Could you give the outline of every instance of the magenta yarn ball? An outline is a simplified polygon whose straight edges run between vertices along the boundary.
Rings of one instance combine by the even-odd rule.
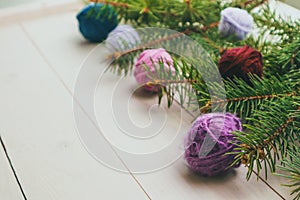
[[[169,53],[164,49],[163,48],[160,48],[156,49],[151,49],[143,51],[138,58],[134,69],[134,76],[137,82],[138,83],[142,85],[145,90],[152,92],[158,92],[161,88],[162,85],[152,85],[146,84],[154,80],[155,78],[160,79],[159,76],[160,77],[159,73],[169,74],[169,73],[173,75],[175,74],[175,69],[173,64],[173,60]],[[164,65],[163,69],[160,67],[160,63]],[[164,75],[164,79],[168,78]]]
[[[232,144],[232,142],[236,142],[234,136],[231,132],[236,131],[242,131],[242,127],[241,120],[233,114],[227,113],[211,113],[199,116],[193,124],[191,129],[188,132],[185,137],[184,144],[185,150],[184,157],[186,162],[188,166],[191,170],[200,174],[204,176],[214,176],[223,173],[239,166],[240,162],[232,166],[231,165],[234,160],[235,155],[231,154],[225,154],[238,150],[235,150],[236,145]]]

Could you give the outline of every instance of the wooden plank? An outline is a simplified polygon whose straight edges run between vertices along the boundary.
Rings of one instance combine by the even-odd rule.
[[[132,172],[136,172],[135,176],[140,183],[152,199],[212,199],[243,199],[250,200],[262,198],[267,199],[281,199],[266,184],[261,181],[257,181],[255,175],[250,181],[246,181],[246,168],[242,167],[221,177],[205,178],[192,173],[187,167],[181,155],[183,149],[182,144],[183,138],[190,126],[193,118],[185,113],[181,116],[180,108],[175,105],[169,109],[166,108],[166,103],[163,104],[160,109],[156,107],[157,100],[156,97],[142,96],[136,95],[133,91],[136,86],[134,79],[130,77],[120,79],[107,74],[100,81],[95,96],[95,110],[101,129],[106,135],[110,142],[120,149],[119,154]],[[283,193],[284,197],[288,197],[288,189],[280,186],[282,180],[277,177],[269,177],[268,183],[277,190],[280,194]],[[130,138],[125,132],[129,133],[134,136],[143,136],[149,127],[155,132],[162,128],[155,137],[142,140]],[[144,154],[143,162],[139,159],[122,152],[122,150],[134,154]],[[168,145],[174,147],[169,154],[165,154],[163,150]],[[144,132],[139,131],[131,126],[144,126],[147,125]],[[156,124],[153,128],[151,125],[157,123],[149,120],[150,117],[163,122],[162,124]],[[170,144],[174,139],[177,135],[179,139],[176,144]],[[151,152],[159,151],[155,157],[151,157]],[[113,99],[115,99],[120,108],[114,105]],[[112,110],[107,102],[112,102]],[[154,107],[155,111],[151,112],[149,110]],[[114,116],[113,111],[118,117]],[[170,157],[175,159],[168,160]],[[166,113],[165,117],[162,113]],[[111,125],[115,123],[115,127]],[[178,156],[174,156],[176,152]],[[159,159],[166,159],[162,161]]]
[[[297,8],[282,2],[273,0],[271,1],[270,2],[270,7],[271,9],[276,11],[276,14],[281,16],[282,18],[287,20],[292,19],[296,20],[300,19],[300,14],[299,16],[300,11]],[[298,0],[298,6],[300,5]]]
[[[293,7],[298,8],[296,9],[300,9],[300,4],[299,0],[285,0],[285,3],[292,6]]]
[[[135,176],[152,199],[198,199],[201,197],[208,199],[255,199],[263,197],[266,199],[273,199],[277,198],[276,194],[271,191],[266,185],[253,179],[249,182],[245,182],[245,169],[241,168],[235,173],[216,179],[205,179],[194,175],[185,167],[182,160],[179,160],[170,167],[157,172],[140,175]],[[76,26],[77,23],[74,17],[75,13],[66,13],[42,18],[38,20],[21,22],[27,35],[32,39],[40,53],[43,54],[53,68],[56,74],[66,86],[69,90],[73,90],[75,81],[80,68],[80,64],[86,54],[95,46],[85,42],[79,34]],[[162,136],[158,140],[146,143],[138,143],[120,135],[116,127],[112,127],[112,121],[109,121],[106,131],[113,129],[111,136],[117,146],[124,148],[129,148],[130,151],[141,152],[141,147],[145,151],[153,150],[168,141],[171,137],[172,131],[166,131],[167,137]],[[103,111],[108,99],[104,98],[112,88],[110,86],[115,84],[116,77],[111,75],[104,79],[102,83],[110,87],[98,88],[96,95],[96,108],[98,117],[103,120],[110,111],[108,110]],[[145,97],[139,96],[132,98],[131,107],[134,120],[143,126],[150,120],[141,114],[154,104],[155,100],[145,100]],[[127,85],[123,85],[124,93],[120,94],[119,99],[128,99],[128,96],[124,96],[126,92],[132,91],[134,82],[130,78]],[[278,183],[282,183],[280,179],[275,178],[270,180],[271,186],[275,185],[280,192],[287,193]],[[126,162],[130,169],[134,170],[134,162],[126,158],[126,156],[119,152],[122,157]],[[169,127],[178,123],[178,118],[174,117],[174,120],[169,122]],[[170,116],[176,116],[176,107],[173,113],[169,111]],[[189,127],[189,120],[186,120],[184,126]],[[48,128],[47,122],[43,124]],[[58,140],[52,144],[60,143]],[[72,138],[69,134],[66,138]],[[38,141],[43,140],[40,137]],[[58,176],[54,177],[59,180]],[[42,149],[39,145],[38,149]],[[168,118],[173,120],[173,117]],[[47,34],[50,32],[54,34]]]
[[[16,25],[0,27],[0,66],[0,89],[1,93],[0,106],[1,111],[0,118],[1,128],[14,165],[25,190],[28,199],[59,199],[63,200],[68,199],[149,199],[131,175],[118,172],[99,163],[89,154],[81,143],[76,131],[72,109],[72,97],[41,56],[20,26]],[[111,152],[111,159],[122,167],[120,159]],[[102,147],[108,151],[112,151],[107,143],[102,142]],[[49,33],[54,30],[49,29]],[[92,130],[92,126],[87,126]]]
[[[13,7],[1,8],[0,17],[0,25],[8,25],[13,23],[17,23],[20,21],[37,19],[42,18],[46,16],[57,15],[55,14],[63,13],[72,12],[80,10],[83,5],[83,2],[79,0],[52,0],[46,1],[48,0],[42,1],[31,2],[27,2],[27,4],[22,4],[18,6]],[[6,2],[5,4],[11,4],[7,2]],[[11,2],[10,0],[8,1]]]
[[[21,190],[18,184],[14,174],[11,166],[10,165],[9,160],[5,151],[6,151],[1,142],[0,147],[0,196],[1,200],[24,200],[23,196],[22,195]]]

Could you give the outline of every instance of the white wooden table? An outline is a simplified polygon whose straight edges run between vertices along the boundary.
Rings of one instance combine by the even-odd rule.
[[[136,174],[131,172],[129,168],[124,167],[125,173],[121,173],[106,166],[95,160],[82,144],[78,135],[72,108],[72,95],[76,79],[82,63],[89,53],[96,45],[84,41],[78,31],[75,15],[82,7],[82,3],[71,0],[66,0],[47,4],[35,4],[0,10],[0,89],[1,93],[0,106],[0,133],[5,144],[6,149],[21,186],[17,182],[5,153],[4,148],[0,147],[0,200],[19,200],[27,198],[29,200],[65,200],[128,199],[132,200],[153,199],[157,200],[206,199],[212,200],[225,199],[242,199],[246,200],[263,199],[281,199],[265,184],[253,177],[248,183],[245,179],[246,168],[242,167],[226,176],[215,178],[202,178],[190,172],[184,164],[182,159],[163,169],[150,173]],[[150,107],[157,103],[156,97],[146,98],[137,95],[133,97],[132,102],[137,109],[132,108],[132,117],[141,123],[147,124],[149,120],[148,116],[142,116]],[[101,106],[105,104],[105,96],[109,93],[118,76],[108,73],[104,80],[105,84],[96,93],[96,111],[99,117],[104,117]],[[179,122],[176,116],[179,108],[175,106],[170,110],[164,111],[168,116],[168,125],[164,131],[167,139],[172,136],[173,125]],[[284,197],[289,198],[289,190],[280,186],[285,180],[277,177],[270,176],[267,182]],[[298,18],[300,12],[282,4],[279,12],[291,14]],[[124,94],[131,89],[135,83],[132,77],[128,77],[124,86]],[[123,140],[119,139],[120,145],[135,147],[136,143],[127,138]],[[191,119],[184,113],[183,130],[189,128]],[[143,145],[151,148],[161,144],[157,141]],[[115,160],[126,166],[120,154]],[[116,126],[112,123],[107,125],[113,130]],[[25,198],[22,194],[20,186],[24,190]],[[107,145],[104,140],[103,146]]]

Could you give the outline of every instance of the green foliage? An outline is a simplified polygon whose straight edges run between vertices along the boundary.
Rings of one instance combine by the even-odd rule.
[[[295,85],[288,81],[286,81],[291,76],[286,76],[282,77],[278,77],[274,76],[268,79],[260,79],[259,77],[253,76],[251,77],[252,85],[249,85],[242,80],[237,78],[233,80],[224,80],[226,91],[226,100],[220,100],[215,102],[216,106],[214,111],[220,109],[220,107],[226,106],[226,110],[232,113],[236,114],[245,121],[249,117],[252,115],[253,111],[261,110],[264,105],[273,102],[280,102],[284,98],[293,96],[299,93],[295,94]],[[215,83],[208,83],[215,86],[214,91],[219,91],[220,85]],[[206,102],[212,97],[207,97]]]
[[[293,188],[296,188],[292,191],[291,195],[293,195],[295,194],[294,200],[299,200],[300,198],[300,187],[299,189],[300,181],[300,163],[299,159],[300,155],[300,150],[299,146],[294,146],[293,150],[288,150],[287,153],[290,159],[287,159],[287,158],[282,161],[284,165],[285,166],[279,166],[279,170],[280,169],[287,174],[276,174],[278,175],[289,179],[290,182],[291,183],[283,185],[285,186]]]
[[[248,119],[248,123],[244,124],[245,132],[237,132],[235,133],[237,137],[242,144],[238,149],[241,151],[236,158],[236,162],[241,160],[249,169],[247,176],[249,179],[254,167],[255,167],[259,175],[262,168],[264,167],[267,176],[267,165],[271,171],[275,173],[277,160],[280,160],[287,157],[286,150],[293,150],[291,144],[293,144],[300,139],[299,131],[300,123],[300,117],[297,102],[299,103],[299,95],[296,96],[280,98],[282,99],[279,101],[269,102],[263,106],[260,110],[255,110],[253,115]]]
[[[161,85],[161,92],[158,96],[160,101],[163,96],[168,97],[169,107],[175,99],[188,110],[198,108],[202,113],[226,110],[241,117],[244,123],[244,131],[235,133],[238,143],[235,162],[243,162],[248,168],[247,178],[249,179],[255,170],[259,175],[262,170],[276,172],[278,166],[290,175],[283,175],[294,183],[288,186],[294,188],[295,199],[300,199],[300,156],[299,152],[300,132],[300,45],[300,22],[278,17],[268,6],[262,5],[268,1],[255,0],[251,1],[243,0],[237,0],[230,3],[223,3],[219,0],[113,0],[119,14],[119,18],[125,22],[129,22],[138,27],[152,26],[169,28],[183,32],[193,39],[209,53],[211,59],[198,53],[187,44],[180,44],[181,34],[174,37],[167,35],[149,35],[139,32],[143,45],[127,51],[117,53],[115,64],[111,69],[119,73],[129,73],[132,69],[136,58],[142,50],[162,43],[170,49],[175,48],[181,51],[191,51],[193,56],[188,58],[172,54],[176,71],[174,74],[162,70],[162,63],[157,66],[155,76],[152,77],[152,83]],[[215,74],[222,51],[226,49],[246,45],[261,51],[264,59],[264,78],[259,78],[251,75],[252,86],[240,79],[218,81]],[[229,6],[239,7],[251,11],[258,6],[262,6],[259,12],[252,13],[259,31],[257,35],[249,35],[244,41],[238,41],[233,38],[222,38],[218,32],[217,24],[220,19],[220,11]],[[174,43],[179,45],[174,48]]]
[[[140,26],[161,26],[171,28],[178,30],[179,29],[184,30],[187,28],[193,27],[195,23],[206,23],[208,24],[218,16],[221,8],[220,6],[221,2],[220,0],[209,1],[193,0],[192,1],[188,0],[179,1],[175,0],[163,0],[165,1],[157,0],[116,0],[111,2],[119,3],[127,5],[125,6],[116,6],[117,10],[119,13],[119,17],[126,22],[130,22]],[[211,12],[207,12],[206,9],[210,9]]]

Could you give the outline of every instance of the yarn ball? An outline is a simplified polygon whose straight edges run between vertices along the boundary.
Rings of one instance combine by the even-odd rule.
[[[243,40],[252,29],[253,28],[254,20],[252,16],[245,10],[237,8],[229,7],[221,11],[221,19],[219,25],[219,32],[220,32],[222,36],[227,37],[233,35],[235,35],[239,40]]]
[[[79,23],[79,29],[85,39],[89,40],[91,42],[101,42],[106,39],[108,35],[118,24],[117,14],[112,6],[98,3],[91,3],[88,5],[81,11],[77,14],[77,19]]]
[[[252,85],[252,84],[250,80],[249,73],[254,74],[262,78],[263,74],[263,61],[262,56],[260,52],[248,46],[244,46],[244,47],[233,48],[225,51],[219,61],[219,71],[222,77],[225,78],[233,79],[235,77],[241,78],[250,85]]]
[[[156,84],[158,85],[152,84],[150,85],[146,83],[153,81],[154,77],[159,79],[159,73],[169,74],[170,72],[173,76],[175,72],[175,69],[173,65],[173,60],[170,55],[166,50],[162,48],[157,48],[159,49],[151,49],[143,51],[138,58],[136,64],[135,63],[134,74],[135,78],[138,83],[144,85],[143,88],[148,91],[153,92],[157,92],[161,89],[162,85]],[[164,67],[163,69],[161,68],[160,63],[162,63]],[[164,79],[168,78],[164,75]]]
[[[106,44],[107,48],[114,52],[115,51],[122,51],[130,49],[135,47],[142,42],[141,41],[141,40],[138,33],[132,26],[128,25],[119,25],[111,32],[110,32],[106,40]]]
[[[203,176],[215,176],[240,166],[240,163],[235,164],[234,166],[229,166],[233,163],[235,155],[229,154],[225,155],[225,153],[234,152],[236,146],[230,142],[235,141],[234,136],[231,132],[234,131],[241,131],[242,127],[241,120],[233,114],[227,113],[211,113],[199,116],[193,124],[191,129],[188,132],[185,137],[184,143],[185,149],[184,157],[189,168],[193,171]]]

